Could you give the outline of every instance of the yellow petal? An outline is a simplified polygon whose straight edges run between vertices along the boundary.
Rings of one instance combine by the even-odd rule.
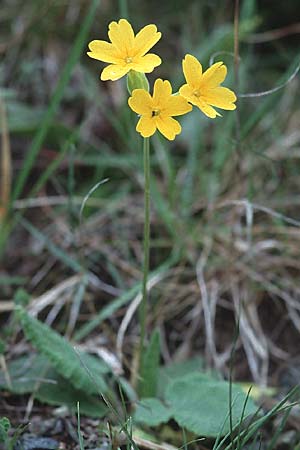
[[[87,53],[90,57],[101,61],[111,63],[116,63],[121,61],[118,57],[118,52],[116,48],[111,44],[105,41],[99,40],[94,40],[89,43],[89,46],[90,52]]]
[[[182,63],[183,70],[184,74],[187,84],[188,84],[194,88],[198,87],[201,81],[202,77],[202,67],[199,61],[193,56],[189,54],[187,54],[184,59]]]
[[[194,89],[187,84],[184,84],[179,90],[180,95],[189,101],[192,101],[193,93]]]
[[[202,77],[201,86],[205,86],[207,88],[212,88],[217,86],[223,82],[226,76],[227,72],[227,67],[222,63],[224,62],[217,62],[210,67],[204,72]]]
[[[216,88],[206,91],[204,97],[203,95],[203,100],[204,100],[211,105],[217,107],[227,110],[232,110],[236,109],[236,105],[232,102],[236,102],[236,96],[233,91],[227,88],[223,87],[216,87]]]
[[[191,111],[192,110],[192,106],[187,102],[187,100],[179,95],[175,95],[177,96],[171,96],[168,100],[165,107],[164,112],[164,114],[166,114],[169,116],[176,116],[185,114]]]
[[[153,135],[155,133],[156,129],[155,121],[151,116],[151,118],[144,116],[142,116],[139,120],[137,126],[136,125],[136,130],[144,137],[149,137]]]
[[[118,23],[114,21],[110,23],[109,28],[108,34],[112,44],[116,47],[123,53],[123,57],[126,58],[128,55],[128,51],[133,47],[134,39],[134,33],[132,27],[128,21],[124,19],[120,19]]]
[[[173,117],[168,117],[162,118],[160,115],[156,117],[156,125],[158,129],[166,138],[170,140],[174,140],[176,135],[178,135],[181,131],[181,127],[178,121],[172,118]]]
[[[132,96],[128,99],[128,103],[131,109],[138,114],[143,115],[147,115],[152,116],[152,99],[149,93],[143,89],[136,89],[132,92]]]
[[[199,108],[207,117],[212,118],[216,118],[217,116],[221,116],[214,108],[206,103],[206,102],[199,98],[197,103],[195,103]]]
[[[158,41],[161,37],[161,33],[157,32],[157,28],[155,25],[151,24],[146,26],[139,31],[135,37],[134,42],[134,49],[135,55],[142,56],[152,48]]]
[[[104,68],[101,74],[101,80],[104,81],[110,80],[114,81],[119,79],[129,72],[130,68],[131,67],[125,66],[127,65],[123,66],[115,64],[112,64]]]
[[[170,82],[167,80],[157,79],[155,82],[153,92],[153,100],[154,104],[164,107],[166,102],[167,101],[169,96],[171,96],[172,92],[172,88]]]
[[[153,71],[155,67],[159,66],[161,64],[161,60],[160,57],[154,54],[149,53],[149,54],[139,57],[135,57],[133,63],[131,63],[131,68],[139,72],[145,73],[149,73]]]

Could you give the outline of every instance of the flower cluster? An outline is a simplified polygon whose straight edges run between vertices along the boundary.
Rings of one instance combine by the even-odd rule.
[[[135,35],[131,25],[127,20],[121,18],[118,22],[110,22],[108,35],[111,42],[96,40],[90,42],[88,55],[92,58],[108,63],[101,73],[101,80],[117,80],[126,75],[131,82],[129,83],[131,96],[128,101],[130,108],[140,116],[136,129],[143,137],[151,137],[157,129],[169,140],[173,140],[181,131],[181,125],[172,117],[186,114],[192,110],[192,105],[197,106],[208,118],[214,118],[221,115],[215,108],[227,110],[235,110],[236,96],[233,91],[220,85],[225,80],[227,69],[223,62],[217,62],[203,72],[201,64],[193,55],[187,54],[182,62],[183,72],[186,82],[179,90],[179,93],[172,94],[172,87],[168,80],[157,79],[154,84],[153,95],[148,92],[148,82],[145,75],[161,64],[160,56],[147,52],[162,38],[155,25],[151,24],[144,27]]]

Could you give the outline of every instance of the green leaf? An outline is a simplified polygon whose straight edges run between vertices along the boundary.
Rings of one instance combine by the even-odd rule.
[[[135,412],[134,417],[135,421],[141,423],[145,424],[149,426],[156,426],[169,421],[172,415],[172,411],[167,407],[159,400],[155,398],[146,398],[139,402]]]
[[[38,389],[39,385],[50,383],[57,383],[56,379],[58,375],[56,371],[51,366],[48,360],[44,355],[38,354],[34,354],[27,356],[22,356],[8,363],[7,367],[11,382],[9,385],[3,372],[0,371],[0,389],[4,389],[17,394],[22,394],[31,393]]]
[[[191,374],[175,381],[170,384],[166,392],[166,401],[169,403],[172,410],[172,415],[179,425],[196,434],[197,435],[213,437],[227,434],[229,430],[229,383],[224,381],[211,380],[207,380],[207,376],[200,374]],[[232,384],[232,415],[233,427],[239,423],[247,396],[237,385]],[[255,413],[257,409],[252,400],[248,398],[244,416],[245,418],[250,414]]]
[[[104,403],[93,396],[87,395],[85,392],[75,389],[70,382],[59,375],[51,366],[47,358],[43,355],[37,354],[37,355],[21,357],[13,361],[8,364],[8,370],[11,380],[11,385],[8,385],[3,374],[3,376],[0,371],[0,389],[4,389],[17,394],[34,393],[35,398],[41,402],[53,405],[63,405],[68,407],[72,412],[76,412],[76,404],[79,400],[82,414],[94,417],[101,417],[107,412],[107,408]]]
[[[139,387],[139,393],[141,398],[152,397],[156,395],[157,391],[158,371],[159,367],[160,351],[160,335],[159,330],[155,330],[152,335],[150,341],[149,345],[144,354],[142,358],[141,373],[141,381]]]
[[[158,391],[157,395],[162,398],[165,396],[166,389],[170,384],[173,381],[188,375],[196,374],[196,375],[201,373],[201,377],[207,381],[216,380],[220,378],[219,374],[215,371],[204,372],[204,362],[202,356],[198,356],[179,362],[173,362],[159,369],[159,380]]]
[[[18,102],[14,99],[7,102],[8,128],[11,133],[22,132],[31,132],[37,128],[40,124],[41,118],[44,112],[41,108],[33,108],[32,105],[29,106],[23,103]],[[14,93],[15,97],[18,94]]]
[[[43,384],[37,391],[34,397],[41,402],[53,405],[65,405],[73,413],[75,413],[77,409],[77,402],[80,402],[80,410],[81,414],[99,418],[104,416],[108,410],[104,403],[92,396],[86,395],[86,393],[73,388],[73,386],[66,380],[52,372],[48,374],[54,380],[56,377],[56,384]]]
[[[89,394],[105,392],[107,388],[103,375],[109,371],[108,366],[98,358],[92,356],[82,352],[77,354],[71,344],[64,338],[45,324],[27,314],[24,309],[18,308],[17,313],[18,317],[21,322],[24,332],[28,340],[38,349],[41,354],[45,355],[51,364],[61,376],[69,380],[72,385],[77,389],[82,390]],[[91,381],[90,374],[93,378]]]
[[[8,384],[3,372],[0,371],[0,389],[4,389],[19,394],[32,393],[39,380],[48,378],[46,373],[49,366],[49,363],[45,356],[41,355],[31,355],[29,356],[23,356],[7,364],[7,369],[10,376],[11,384]]]
[[[24,307],[29,304],[31,297],[29,293],[24,289],[20,287],[15,292],[14,297],[14,301],[16,305],[19,305]]]
[[[8,437],[8,432],[11,426],[9,419],[5,417],[2,417],[0,420],[0,442],[4,443],[7,441]]]
[[[193,373],[197,373],[204,370],[204,366],[203,359],[199,357],[195,357],[189,359],[182,362],[174,362],[170,364],[159,369],[159,375],[158,396],[163,397],[168,386],[172,381],[176,379],[181,378],[186,375]],[[206,373],[207,378],[209,381],[212,377],[210,374]]]

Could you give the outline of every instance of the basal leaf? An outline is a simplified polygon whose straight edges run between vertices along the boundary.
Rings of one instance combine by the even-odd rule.
[[[224,435],[229,432],[229,386],[228,382],[215,380],[208,381],[202,374],[191,374],[175,381],[170,384],[166,392],[166,400],[170,405],[172,411],[172,415],[179,425],[193,432],[199,436],[204,436],[215,437],[219,434]],[[232,384],[232,414],[233,426],[237,425],[240,420],[246,399],[246,394],[237,385]],[[245,410],[245,417],[256,412],[256,408],[252,400],[248,398]]]
[[[172,381],[176,379],[192,373],[197,373],[204,370],[204,363],[202,358],[198,357],[196,357],[180,362],[174,362],[168,365],[164,366],[159,369],[159,375],[158,396],[163,398],[165,391]],[[209,380],[211,376],[205,373],[205,377],[206,375]]]
[[[12,392],[16,394],[24,394],[33,392],[40,381],[48,379],[47,374],[49,367],[49,362],[45,356],[32,354],[34,355],[22,356],[15,360],[8,363],[7,367],[10,379],[10,384],[7,384],[7,380],[3,372],[0,371],[0,389],[4,389]]]
[[[35,394],[35,398],[39,400],[40,402],[52,405],[65,405],[73,413],[75,413],[77,409],[77,402],[80,402],[80,410],[81,414],[99,418],[104,416],[108,410],[103,402],[93,396],[86,395],[83,391],[76,390],[68,381],[59,376],[56,376],[56,384],[49,383],[45,384],[42,384]]]
[[[46,325],[31,316],[23,309],[19,308],[17,313],[22,325],[25,334],[28,340],[38,349],[41,354],[45,355],[51,364],[61,376],[69,380],[72,385],[77,389],[82,390],[89,394],[105,392],[107,388],[106,383],[102,374],[109,372],[108,366],[100,359],[81,352],[77,354],[70,343],[63,337]]]
[[[139,402],[135,412],[134,417],[135,421],[141,423],[145,424],[149,426],[156,426],[169,421],[173,412],[159,400],[155,398],[146,398]]]
[[[0,390],[3,389],[10,391],[16,394],[34,393],[35,398],[41,402],[53,405],[63,405],[68,407],[72,413],[76,411],[77,402],[80,402],[80,409],[82,414],[88,415],[94,417],[101,417],[108,411],[103,402],[93,396],[89,395],[82,391],[75,389],[70,382],[62,377],[51,367],[47,359],[44,355],[38,354],[37,355],[23,356],[8,364],[8,371],[10,375],[11,384],[8,385],[3,374],[0,373]]]

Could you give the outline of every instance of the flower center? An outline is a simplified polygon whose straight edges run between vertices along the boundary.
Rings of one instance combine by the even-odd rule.
[[[152,112],[152,117],[158,116],[159,115],[161,111],[158,109],[154,109]]]
[[[193,91],[193,95],[198,98],[199,98],[201,94],[200,89],[196,89],[198,90]]]
[[[126,57],[125,60],[126,63],[129,64],[127,63],[132,63],[132,58],[130,57]]]

